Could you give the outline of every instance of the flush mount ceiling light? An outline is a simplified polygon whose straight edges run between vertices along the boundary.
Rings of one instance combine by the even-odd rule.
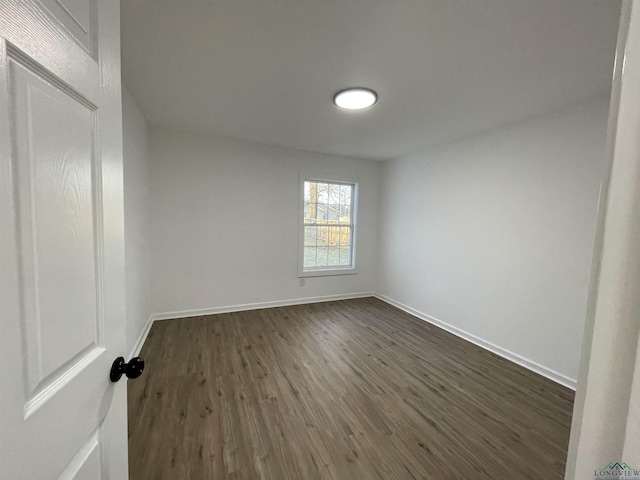
[[[359,88],[351,88],[340,91],[335,95],[333,100],[335,105],[341,108],[349,110],[361,110],[370,107],[376,103],[377,99],[377,95],[375,91],[367,88],[357,87]]]

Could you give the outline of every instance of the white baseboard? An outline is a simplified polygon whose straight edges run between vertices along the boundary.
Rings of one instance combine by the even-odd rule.
[[[158,313],[151,315],[152,321],[169,319],[184,318],[234,312],[287,306],[343,300],[376,296],[373,292],[342,294],[301,298],[284,300],[273,301],[243,304],[219,307]]]
[[[375,297],[418,318],[445,330],[461,338],[477,345],[519,365],[524,367],[572,390],[576,390],[577,381],[527,358],[503,348],[490,342],[449,324],[384,295],[375,293]]]
[[[149,317],[145,325],[131,351],[128,360],[139,355],[142,348],[145,342],[150,330],[153,323],[153,316],[149,316]]]
[[[342,294],[263,302],[240,304],[228,306],[157,313],[151,315],[131,353],[130,358],[138,355],[147,337],[153,322],[157,320],[162,320],[193,317],[250,310],[298,305],[369,297],[373,296],[410,314],[420,319],[443,329],[459,337],[494,353],[506,359],[526,368],[568,388],[575,390],[577,381],[540,364],[449,324],[384,295],[371,292]]]

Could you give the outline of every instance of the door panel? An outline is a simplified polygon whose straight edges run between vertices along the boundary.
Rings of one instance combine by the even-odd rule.
[[[94,218],[101,218],[95,206],[100,204],[93,177],[99,170],[94,153],[94,109],[49,83],[15,61],[10,61],[10,92],[14,119],[15,171],[20,219],[18,254],[21,259],[22,324],[25,346],[24,359],[27,378],[28,405],[51,385],[63,386],[61,379],[69,380],[71,370],[88,357],[95,357],[102,349],[102,324],[99,299],[100,271],[96,263],[103,260],[96,239]],[[49,395],[57,390],[49,389]]]
[[[42,0],[42,4],[47,8],[54,18],[56,18],[73,37],[77,42],[81,46],[94,58],[97,51],[96,32],[97,28],[96,21],[96,15],[97,9],[96,0]]]
[[[126,382],[112,384],[108,379],[112,361],[124,353],[124,275],[122,190],[122,143],[119,66],[119,3],[115,0],[43,0],[0,0],[0,261],[0,364],[11,367],[0,368],[0,478],[15,480],[96,479],[127,479]]]
[[[101,431],[95,431],[80,449],[67,466],[63,472],[58,478],[58,480],[101,480],[103,469],[101,447]]]

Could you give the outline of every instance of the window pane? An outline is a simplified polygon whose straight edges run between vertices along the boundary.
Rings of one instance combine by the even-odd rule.
[[[339,244],[342,246],[350,246],[351,242],[350,235],[351,228],[349,227],[340,227],[340,240]]]
[[[316,247],[304,247],[304,261],[303,263],[304,267],[314,267],[316,264]]]
[[[328,227],[328,245],[331,246],[338,246],[339,244],[339,227]]]
[[[304,223],[317,223],[316,220],[318,212],[318,203],[306,203],[305,201],[304,208]]]
[[[341,265],[340,256],[340,247],[328,247],[328,266],[339,266]]]
[[[323,204],[327,204],[328,202],[328,184],[324,183],[316,183],[317,187],[317,202]],[[312,187],[313,189],[313,184]]]
[[[340,196],[341,199],[339,203],[340,203],[347,206],[351,205],[353,187],[350,185],[341,185],[341,189]]]
[[[341,247],[340,252],[340,265],[348,266],[351,262],[350,257],[350,248],[348,247]]]
[[[341,190],[341,185],[335,184],[329,184],[328,193],[328,203],[331,204],[339,204],[340,202]]]
[[[351,223],[350,206],[348,205],[340,205],[340,223]]]
[[[314,246],[314,248],[317,244],[317,227],[313,226],[308,226],[304,227],[305,234],[304,239],[304,246]]]
[[[311,188],[310,186],[311,182],[304,181],[304,202],[308,203],[309,202],[311,201]]]
[[[317,207],[316,214],[316,222],[326,224],[329,217],[328,205],[325,203],[318,203],[316,209]]]
[[[338,204],[329,204],[327,207],[327,223],[332,224],[340,223],[340,217],[341,219],[340,210],[340,205]]]
[[[317,237],[318,245],[320,246],[324,246],[328,245],[329,241],[329,227],[325,226],[318,226],[317,229]]]
[[[317,182],[304,181],[304,216],[305,220],[309,219],[313,219],[317,218],[318,189],[318,185]]]
[[[316,267],[317,266],[319,267],[323,266],[327,266],[328,264],[328,248],[326,247],[317,247]]]

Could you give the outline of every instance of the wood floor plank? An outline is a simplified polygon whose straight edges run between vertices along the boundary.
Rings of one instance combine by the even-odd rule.
[[[155,322],[141,353],[148,366],[143,376],[129,384],[129,439],[131,480],[198,480],[213,479],[243,480],[460,479],[563,479],[574,392],[374,298],[367,298]]]

